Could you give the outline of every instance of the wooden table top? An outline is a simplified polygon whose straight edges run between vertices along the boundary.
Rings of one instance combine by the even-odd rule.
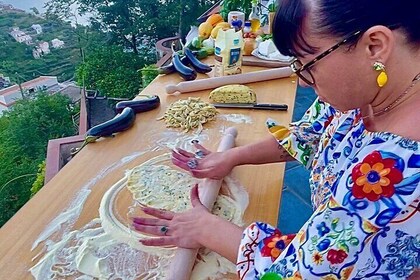
[[[182,132],[179,130],[167,129],[163,121],[157,121],[156,118],[163,115],[168,105],[179,99],[185,99],[189,97],[201,97],[203,101],[208,101],[209,90],[183,94],[175,96],[167,95],[164,90],[166,84],[182,82],[182,79],[176,74],[157,77],[141,94],[156,94],[160,96],[161,104],[159,108],[148,112],[137,114],[134,126],[128,130],[111,138],[104,139],[88,145],[78,154],[21,209],[0,230],[0,279],[33,279],[28,269],[35,264],[32,260],[40,251],[40,246],[31,251],[33,244],[54,218],[68,208],[82,190],[90,190],[80,215],[69,230],[80,228],[98,216],[99,204],[104,193],[107,190],[124,176],[124,171],[140,164],[151,157],[147,152],[131,161],[121,161],[121,159],[137,155],[156,144],[161,134],[169,131]],[[208,140],[201,144],[213,150],[217,148],[223,127],[234,126],[238,129],[237,146],[254,142],[267,137],[269,134],[264,122],[269,117],[287,125],[291,120],[295,100],[296,78],[284,78],[282,79],[247,84],[256,91],[258,103],[284,103],[290,105],[287,112],[241,109],[218,109],[221,114],[243,114],[251,118],[252,123],[237,123],[219,120],[206,124],[203,132],[208,134]],[[233,174],[239,180],[249,193],[250,203],[246,211],[244,219],[247,224],[256,221],[264,221],[276,226],[284,172],[284,164],[271,164],[262,166],[241,166],[234,169]],[[268,68],[244,66],[244,72],[263,70]],[[208,75],[199,74],[199,78],[212,77],[212,72]]]

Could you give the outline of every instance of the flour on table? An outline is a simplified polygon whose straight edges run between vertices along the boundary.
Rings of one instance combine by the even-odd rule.
[[[253,122],[251,117],[243,114],[222,114],[217,117],[220,119],[225,120],[229,122],[238,123],[244,123],[249,124]]]
[[[154,140],[159,148],[168,149],[166,148],[173,149],[181,148],[185,150],[192,150],[194,146],[191,142],[192,140],[196,140],[203,143],[209,140],[209,135],[203,132],[203,131],[199,134],[195,134],[191,135],[183,133],[172,131],[166,131],[159,134],[157,139]]]
[[[127,214],[133,212],[138,203],[170,210],[177,212],[186,210],[192,207],[189,198],[190,190],[198,181],[187,173],[173,168],[169,165],[170,159],[170,154],[165,154],[154,158],[127,172],[126,176],[109,189],[103,196],[99,210],[100,217],[92,221],[80,229],[65,234],[60,241],[48,244],[47,251],[34,267],[30,270],[35,279],[76,279],[80,280],[95,279],[163,279],[169,268],[171,258],[175,252],[174,248],[144,247],[138,240],[150,237],[133,230],[113,209],[119,193],[127,189],[131,192],[133,199],[133,205],[129,207]],[[227,177],[222,192],[228,195],[219,195],[212,212],[242,226],[242,216],[248,204],[248,197],[246,191],[234,179]],[[227,260],[217,254],[206,249],[201,249],[192,273],[191,279],[223,279],[222,273],[235,273],[235,266]]]
[[[133,160],[143,154],[147,152],[148,150],[140,152],[135,152],[125,157],[100,171],[97,176],[88,181],[79,191],[73,199],[67,208],[54,219],[48,225],[44,230],[38,237],[33,244],[31,250],[34,250],[42,241],[48,244],[52,242],[48,238],[54,234],[59,235],[68,233],[81,214],[85,202],[91,192],[91,190],[99,180],[107,175],[111,172],[125,164]]]

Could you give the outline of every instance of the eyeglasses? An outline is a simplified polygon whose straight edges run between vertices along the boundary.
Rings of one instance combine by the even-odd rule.
[[[309,68],[315,64],[318,61],[330,54],[351,39],[361,33],[361,31],[357,31],[346,38],[325,51],[317,56],[312,60],[305,64],[303,64],[300,60],[296,59],[292,62],[290,66],[293,72],[306,83],[309,85],[313,85],[315,84],[315,80]]]

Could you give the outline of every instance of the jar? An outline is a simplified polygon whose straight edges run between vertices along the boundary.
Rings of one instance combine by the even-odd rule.
[[[244,25],[243,31],[244,35],[246,33],[250,33],[252,31],[251,28],[251,23],[250,21],[246,21]]]
[[[241,28],[242,30],[245,19],[245,15],[243,12],[237,11],[230,11],[228,15],[228,23],[232,26],[237,26],[240,30]]]

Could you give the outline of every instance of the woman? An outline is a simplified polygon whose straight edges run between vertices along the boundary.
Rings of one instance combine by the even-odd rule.
[[[199,201],[196,187],[192,192],[191,198],[194,208],[185,213],[179,214],[148,208],[144,210],[157,219],[135,219],[134,224],[139,231],[162,235],[158,239],[142,242],[147,245],[161,246],[169,244],[188,248],[208,247],[236,263],[240,279],[276,279],[292,277],[298,279],[407,279],[420,266],[420,215],[419,211],[420,183],[420,72],[420,6],[418,1],[372,0],[282,0],[276,15],[273,32],[275,43],[280,52],[297,58],[292,65],[302,85],[313,87],[319,97],[300,122],[294,123],[288,129],[269,122],[269,127],[274,137],[252,145],[235,148],[223,153],[206,153],[204,158],[195,161],[192,154],[181,151],[173,153],[173,162],[198,177],[223,178],[236,165],[285,161],[294,158],[312,170],[310,181],[314,214],[295,236],[284,236],[272,226],[262,223],[251,224],[245,230],[210,214]],[[165,235],[158,230],[163,224],[168,230]]]

